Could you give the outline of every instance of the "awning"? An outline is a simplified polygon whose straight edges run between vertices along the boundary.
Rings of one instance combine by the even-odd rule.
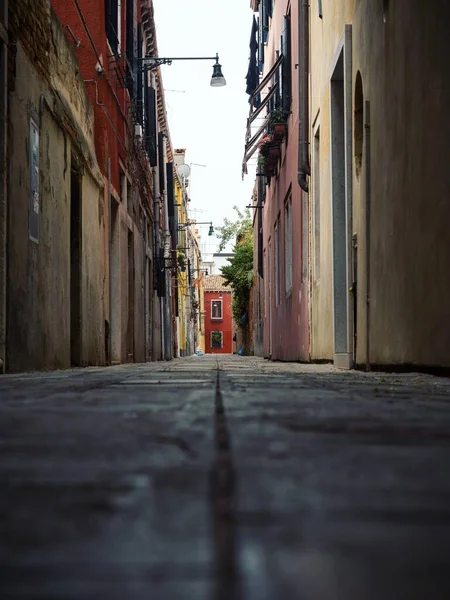
[[[262,135],[266,129],[269,121],[269,117],[267,117],[254,135],[247,142],[245,146],[245,150],[244,155],[242,166],[243,174],[247,172],[247,163],[256,151],[258,148],[258,143]]]
[[[256,98],[270,81],[277,70],[281,65],[283,61],[283,56],[281,53],[276,62],[274,63],[269,71],[259,84],[258,86],[254,91],[251,97],[251,103]]]
[[[248,121],[249,126],[260,114],[264,108],[268,103],[278,89],[278,83],[275,83],[268,94],[264,98],[261,103],[255,111],[251,112]]]
[[[265,118],[264,122],[258,129],[255,134],[251,134],[251,124],[262,112],[276,92],[279,86],[278,82],[273,83],[272,78],[282,64],[283,60],[282,53],[277,59],[268,72],[256,88],[250,98],[250,112],[247,121],[246,140],[244,156],[242,164],[242,170],[243,176],[247,171],[247,163],[256,151],[258,147],[258,142],[261,136],[267,128],[269,121],[269,117]],[[262,101],[260,101],[260,94],[269,83],[273,85]],[[255,108],[255,99],[259,103]]]

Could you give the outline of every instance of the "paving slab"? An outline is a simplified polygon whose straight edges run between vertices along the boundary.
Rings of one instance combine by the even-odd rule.
[[[16,600],[128,599],[263,600],[293,599],[318,600],[429,600],[450,598],[450,380],[414,373],[402,375],[340,371],[330,365],[274,364],[259,358],[231,356],[195,357],[160,363],[2,376],[0,380],[0,598]]]

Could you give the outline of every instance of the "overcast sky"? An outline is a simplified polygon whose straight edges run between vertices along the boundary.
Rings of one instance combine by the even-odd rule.
[[[213,61],[180,61],[161,68],[166,96],[167,112],[172,141],[174,148],[187,148],[186,162],[203,164],[207,167],[192,165],[190,182],[191,190],[190,217],[202,221],[212,221],[215,227],[221,225],[224,217],[235,218],[231,207],[235,204],[242,208],[250,202],[254,182],[253,171],[249,166],[249,172],[242,181],[241,169],[244,150],[246,120],[249,109],[245,78],[248,69],[249,45],[253,13],[247,0],[153,0],[159,52],[160,57],[195,56],[213,57],[218,52],[227,86],[219,88],[210,88]],[[217,237],[207,237],[208,227],[201,228],[203,253],[216,251]]]

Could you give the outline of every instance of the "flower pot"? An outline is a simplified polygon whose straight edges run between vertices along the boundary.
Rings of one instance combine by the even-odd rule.
[[[279,146],[271,146],[270,145],[268,155],[269,153],[269,157],[273,157],[277,159],[281,156],[281,151]]]
[[[273,123],[272,128],[273,126],[273,135],[274,139],[278,140],[282,140],[285,136],[286,132],[286,124],[281,122],[279,123]]]

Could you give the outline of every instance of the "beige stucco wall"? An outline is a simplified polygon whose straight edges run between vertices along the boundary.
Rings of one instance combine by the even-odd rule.
[[[411,364],[432,367],[450,367],[450,310],[448,300],[448,266],[450,262],[450,242],[447,231],[450,220],[450,171],[446,163],[450,150],[450,121],[448,117],[450,86],[447,75],[450,44],[447,28],[450,16],[450,7],[445,0],[439,0],[431,6],[417,0],[390,3],[384,21],[382,0],[337,2],[323,1],[324,19],[318,19],[316,4],[311,6],[311,121],[320,124],[321,261],[319,283],[312,282],[311,295],[312,326],[311,331],[312,358],[333,358],[331,212],[330,115],[330,75],[337,47],[346,24],[352,24],[352,79],[353,113],[356,75],[361,72],[365,100],[370,102],[370,130],[365,129],[361,175],[357,176],[352,160],[353,202],[352,227],[358,238],[357,363],[362,366],[367,360],[367,269],[370,268],[370,301],[369,362],[375,365]],[[370,175],[370,262],[366,262],[366,185],[368,170]],[[367,135],[370,131],[370,160],[367,165]],[[312,194],[316,175],[313,171]]]
[[[431,6],[417,0],[411,0],[407,3],[391,2],[383,23],[382,3],[360,2],[354,21],[354,38],[357,44],[354,56],[354,73],[361,70],[365,99],[370,101],[371,119],[371,208],[370,269],[371,275],[370,298],[370,361],[375,364],[406,363],[434,366],[450,366],[450,311],[448,299],[449,284],[450,242],[448,227],[450,220],[450,172],[448,165],[450,142],[448,59],[450,48],[448,33],[450,6],[445,0],[437,0]],[[364,352],[362,343],[358,350],[357,362],[363,362]],[[363,197],[357,181],[354,190]],[[357,327],[364,332],[363,322]]]
[[[331,137],[330,78],[336,55],[346,24],[351,23],[356,1],[337,2],[323,1],[324,19],[319,18],[317,3],[310,6],[310,121],[311,161],[312,173],[310,191],[311,217],[313,221],[315,187],[320,176],[320,274],[318,280],[315,276],[315,269],[311,268],[311,356],[312,360],[332,359],[334,350],[333,319],[332,229],[331,200]],[[320,173],[316,173],[314,167],[314,136],[320,126]],[[310,257],[314,262],[316,238],[313,234],[311,238]],[[311,229],[314,231],[314,221]]]

